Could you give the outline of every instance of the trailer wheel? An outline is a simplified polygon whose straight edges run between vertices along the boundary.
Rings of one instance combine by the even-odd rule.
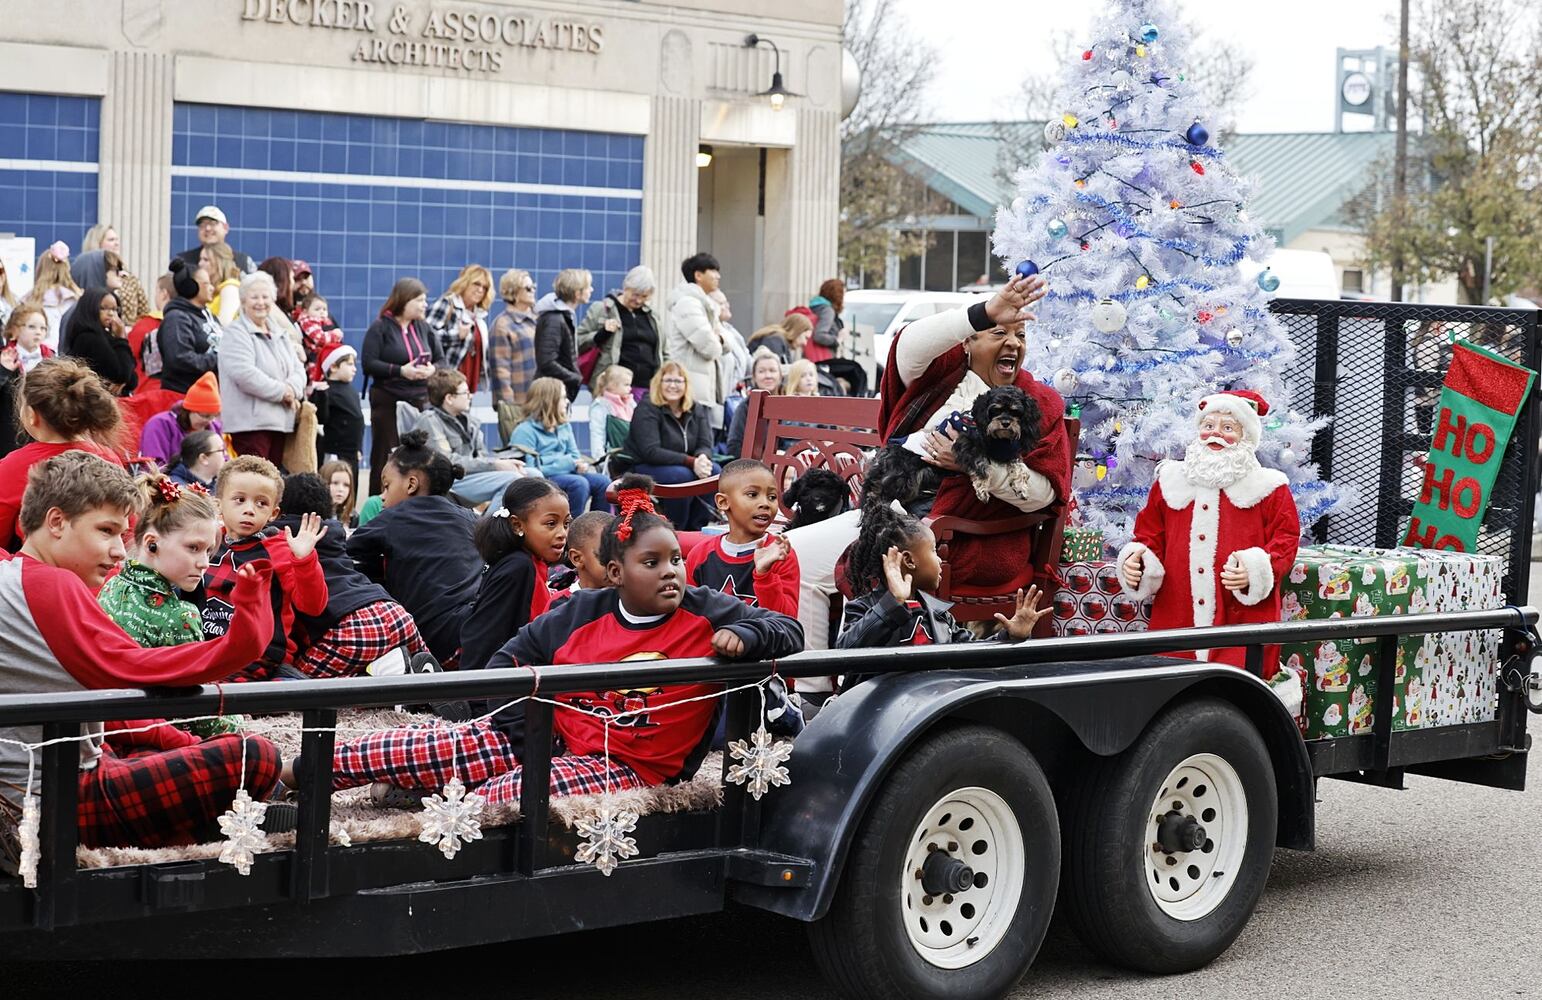
[[[1064,835],[1066,847],[1062,902],[1077,934],[1092,949],[1113,963],[1153,974],[1179,973],[1202,967],[1222,953],[1242,930],[1261,896],[1271,864],[1278,812],[1276,784],[1269,752],[1252,723],[1231,704],[1209,699],[1185,704],[1159,717],[1128,750],[1116,757],[1099,760],[1069,796]]]
[[[941,732],[922,740],[890,774],[856,833],[831,911],[809,929],[813,951],[824,975],[847,995],[868,998],[995,998],[1007,992],[1026,972],[1040,947],[1052,913],[1060,864],[1060,834],[1052,793],[1040,766],[1019,742],[997,729],[969,725]]]

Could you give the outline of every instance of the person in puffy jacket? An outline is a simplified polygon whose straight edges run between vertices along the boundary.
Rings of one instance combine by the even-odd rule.
[[[204,374],[218,369],[217,345],[220,335],[219,328],[205,307],[213,296],[213,288],[205,271],[178,258],[171,262],[170,272],[175,296],[167,303],[159,329],[155,333],[155,353],[147,353],[145,364],[147,375],[159,375],[162,389],[184,393]]]
[[[689,375],[692,400],[706,411],[714,428],[722,425],[721,410],[725,396],[720,361],[725,351],[725,338],[721,328],[720,307],[711,295],[719,289],[721,277],[719,264],[711,254],[699,253],[687,259],[680,268],[684,279],[670,294],[670,328],[663,356],[682,364]]]

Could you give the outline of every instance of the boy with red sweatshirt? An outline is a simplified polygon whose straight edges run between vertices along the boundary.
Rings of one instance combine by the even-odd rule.
[[[18,517],[27,537],[18,555],[0,560],[0,664],[0,694],[74,693],[84,689],[189,685],[216,681],[257,657],[273,628],[266,598],[270,569],[261,561],[241,568],[230,591],[235,611],[221,640],[148,650],[137,645],[99,608],[93,593],[125,555],[121,539],[138,504],[137,488],[124,470],[86,451],[71,450],[32,467]],[[95,738],[80,743],[78,806],[80,841],[85,846],[170,846],[217,838],[217,821],[243,786],[254,799],[265,800],[275,783],[281,764],[276,746],[262,737],[246,737],[244,773],[242,737],[231,734],[202,741],[168,725],[137,734],[111,732],[151,724],[137,721],[112,724],[87,727]],[[40,742],[41,726],[0,728],[0,808],[18,810],[28,777],[28,752],[2,741]]]
[[[277,515],[284,482],[274,464],[257,456],[241,456],[223,466],[216,481],[216,498],[225,532],[224,542],[205,573],[202,593],[197,596],[206,640],[226,633],[234,607],[232,595],[240,567],[255,560],[269,561],[273,568],[271,594],[273,628],[267,648],[245,669],[229,679],[234,681],[305,677],[291,665],[296,647],[291,636],[297,615],[320,616],[326,608],[329,594],[323,571],[315,550],[317,541],[327,532],[319,516],[312,514],[302,517],[298,534],[286,526],[282,532],[268,526]]]
[[[769,531],[778,510],[779,491],[772,470],[762,462],[742,458],[727,464],[722,470],[715,500],[718,511],[728,520],[728,533],[700,541],[691,551],[686,566],[688,583],[734,595],[747,603],[796,618],[799,597],[800,577],[798,560],[785,538]]]

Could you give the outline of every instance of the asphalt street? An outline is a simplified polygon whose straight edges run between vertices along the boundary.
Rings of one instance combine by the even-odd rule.
[[[1034,968],[1014,998],[1070,997],[1103,1000],[1183,1000],[1270,996],[1304,1000],[1356,998],[1457,998],[1542,997],[1542,899],[1538,877],[1542,850],[1542,777],[1538,773],[1529,792],[1513,793],[1416,777],[1400,792],[1329,780],[1319,784],[1318,849],[1312,853],[1277,851],[1265,896],[1248,927],[1231,949],[1210,967],[1190,975],[1153,979],[1099,964],[1061,925],[1053,928]],[[601,1000],[832,998],[812,962],[801,926],[753,911],[736,910],[726,914],[415,958],[316,963],[297,977],[288,963],[0,965],[0,997],[79,996],[84,990],[106,990],[118,998],[187,992],[269,996],[281,981],[302,987],[305,997],[529,997]],[[1542,573],[1533,572],[1532,594],[1541,594]]]

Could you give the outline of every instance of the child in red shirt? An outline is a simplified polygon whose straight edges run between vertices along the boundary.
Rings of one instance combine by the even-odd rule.
[[[718,655],[735,659],[772,659],[802,651],[802,631],[797,621],[705,588],[686,586],[678,540],[668,521],[654,513],[645,487],[646,477],[625,477],[617,493],[623,512],[606,530],[600,547],[611,588],[581,592],[528,625],[490,659],[488,669],[525,665],[549,666]],[[551,791],[554,795],[591,794],[690,779],[704,756],[720,702],[712,698],[691,702],[685,700],[721,691],[721,684],[664,684],[644,690],[613,690],[557,695],[558,700],[586,711],[556,710],[553,727],[568,752],[552,758]],[[522,771],[516,747],[523,737],[524,707],[515,706],[484,722],[388,731],[337,747],[334,759],[334,789],[378,782],[427,794],[457,775],[491,803],[517,802]],[[607,726],[591,712],[627,717],[609,726],[609,759],[604,756]]]
[[[297,614],[319,617],[326,608],[329,593],[322,567],[315,553],[316,542],[327,533],[320,517],[313,513],[303,516],[298,533],[285,526],[282,534],[268,525],[278,515],[283,483],[275,465],[257,456],[240,456],[223,466],[216,481],[216,497],[225,533],[224,541],[206,572],[198,602],[206,639],[225,634],[233,608],[231,593],[240,568],[250,561],[265,560],[273,566],[271,598],[274,627],[263,655],[230,680],[263,680],[281,676],[299,678],[306,676],[292,667],[280,670],[293,659],[296,645],[291,635]]]
[[[750,604],[795,617],[798,607],[800,576],[798,561],[786,539],[770,530],[778,510],[779,491],[773,473],[763,462],[743,458],[729,463],[721,471],[715,502],[719,512],[727,518],[728,533],[703,540],[692,550],[686,567],[689,583],[722,591]]]
[[[272,630],[271,612],[265,599],[270,571],[265,563],[248,564],[238,572],[231,594],[235,612],[222,639],[149,650],[138,646],[99,606],[91,594],[126,556],[121,538],[138,503],[137,489],[123,469],[77,448],[39,463],[31,470],[19,517],[28,537],[18,556],[0,560],[0,663],[0,694],[72,693],[83,689],[190,685],[218,680],[258,655]],[[261,738],[227,735],[203,740],[164,724],[139,734],[121,731],[154,724],[147,720],[109,724],[105,742],[101,724],[92,726],[96,738],[81,743],[77,811],[82,846],[171,846],[217,838],[217,820],[242,788],[260,802],[272,791],[281,764],[276,746]],[[0,811],[18,806],[28,775],[28,752],[3,741],[40,742],[41,726],[0,727]],[[281,813],[292,829],[294,810],[271,807],[264,827],[274,833]]]
[[[18,517],[30,467],[70,450],[88,451],[122,468],[124,460],[106,444],[115,441],[123,424],[116,400],[93,371],[71,357],[52,357],[39,363],[23,377],[20,388],[19,421],[33,441],[0,459],[0,550],[16,551],[25,532],[18,533]]]

